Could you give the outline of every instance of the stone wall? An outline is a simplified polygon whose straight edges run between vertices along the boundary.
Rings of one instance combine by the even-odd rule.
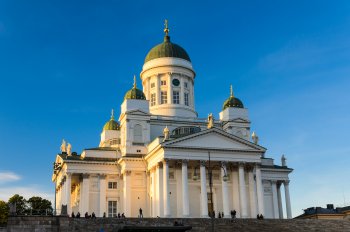
[[[166,218],[152,219],[148,218],[144,219],[131,218],[126,220],[114,218],[101,218],[93,219],[60,217],[40,216],[28,216],[26,217],[10,217],[8,223],[7,232],[30,232],[28,231],[43,232],[98,232],[103,228],[105,232],[116,232],[125,225],[172,225],[175,221],[180,221],[185,225],[193,226],[191,232],[209,232],[211,228],[211,219],[164,219]],[[306,219],[288,219],[283,220],[267,219],[263,220],[249,219],[237,219],[233,220],[227,219],[214,219],[214,231],[219,232],[224,231],[251,232],[255,231],[264,232],[272,232],[276,231],[291,232],[306,232],[319,231],[350,232],[350,221],[346,220],[328,220]]]

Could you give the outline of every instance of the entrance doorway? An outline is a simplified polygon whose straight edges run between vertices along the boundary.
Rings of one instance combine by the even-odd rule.
[[[117,215],[117,201],[108,201],[108,217],[116,217]]]

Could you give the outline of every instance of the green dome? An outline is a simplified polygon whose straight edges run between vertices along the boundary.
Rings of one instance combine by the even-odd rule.
[[[112,112],[110,120],[106,123],[105,124],[103,128],[103,131],[108,130],[120,130],[120,127],[118,122],[114,120],[114,110],[112,110]]]
[[[148,53],[145,59],[145,63],[149,61],[157,58],[168,57],[172,57],[181,58],[191,62],[190,58],[186,51],[180,46],[176,44],[170,42],[170,37],[166,35],[164,38],[164,42],[153,47]]]
[[[243,104],[240,99],[236,98],[232,96],[230,97],[224,102],[223,106],[223,110],[224,110],[229,107],[242,108],[244,108]]]
[[[244,108],[242,101],[239,99],[234,97],[233,93],[232,84],[230,87],[230,97],[224,102],[223,106],[223,110],[224,110],[229,107],[242,108]]]
[[[124,99],[133,99],[146,100],[146,98],[142,90],[138,89],[135,87],[134,87],[126,93]]]
[[[104,132],[106,130],[120,130],[120,128],[119,123],[112,119],[106,123],[103,128]]]
[[[133,88],[131,89],[125,94],[124,99],[131,99],[146,100],[146,98],[142,90],[138,89],[136,85],[136,77],[134,74],[134,81]]]

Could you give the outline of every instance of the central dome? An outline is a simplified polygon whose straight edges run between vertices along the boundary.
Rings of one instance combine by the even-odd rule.
[[[167,34],[164,38],[164,42],[153,47],[148,53],[145,59],[145,63],[151,60],[164,57],[169,57],[180,58],[188,61],[191,62],[190,58],[186,51],[180,46],[176,44],[170,42],[170,38]]]

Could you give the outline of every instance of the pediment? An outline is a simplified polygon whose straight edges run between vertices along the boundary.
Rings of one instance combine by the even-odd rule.
[[[232,135],[220,129],[213,128],[201,132],[184,137],[169,141],[163,144],[164,147],[181,148],[192,148],[205,149],[226,150],[252,151],[259,152],[264,152],[267,150],[262,147],[234,135]]]
[[[249,121],[245,119],[241,118],[235,118],[237,119],[233,119],[232,122],[243,123],[249,123]]]
[[[148,115],[146,116],[150,115],[150,114],[146,112],[139,109],[134,109],[136,110],[130,110],[125,112],[125,114],[141,115]]]

